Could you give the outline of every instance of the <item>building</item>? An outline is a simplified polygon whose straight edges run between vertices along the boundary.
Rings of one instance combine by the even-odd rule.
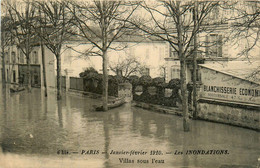
[[[111,48],[118,48],[116,49],[111,49],[108,51],[109,69],[109,75],[116,75],[116,72],[111,71],[111,67],[122,64],[127,58],[132,58],[138,62],[144,67],[144,71],[140,73],[134,73],[131,75],[149,75],[152,77],[165,77],[164,70],[165,62],[164,58],[168,57],[169,51],[169,46],[166,42],[156,39],[148,39],[133,36],[133,37],[124,38],[123,40],[118,40],[112,43]],[[61,59],[62,57],[62,74],[66,75],[65,70],[69,76],[79,77],[79,73],[83,72],[86,68],[91,67],[95,68],[99,73],[102,73],[102,60],[101,56],[90,56],[85,53],[93,46],[89,43],[82,43],[82,41],[69,41],[64,44]]]
[[[217,63],[219,62],[208,64],[199,64],[201,75],[201,80],[202,84],[201,89],[201,93],[200,97],[204,99],[214,99],[214,101],[224,101],[230,103],[242,104],[246,104],[254,106],[260,106],[260,76],[258,72],[259,68],[260,62],[258,61],[251,63],[244,61],[229,61],[231,62]]]
[[[255,61],[260,60],[260,49],[259,40],[257,40],[256,33],[249,30],[244,32],[241,31],[241,35],[231,36],[234,31],[233,26],[241,21],[233,18],[238,17],[238,10],[234,8],[222,8],[217,6],[213,10],[205,19],[204,23],[200,26],[204,30],[197,35],[198,41],[197,64],[209,64],[217,62],[222,63],[229,61],[236,61],[240,60],[251,61]],[[166,63],[166,81],[169,81],[174,78],[180,78],[180,63],[177,52],[172,48],[170,46],[170,52],[169,57],[165,57]],[[236,8],[244,9],[251,13],[257,11],[257,3],[252,1],[253,2],[242,2],[236,3]],[[187,82],[191,82],[193,69],[192,64],[192,56],[187,58],[187,73],[186,71]],[[244,38],[246,33],[250,34],[250,38]],[[193,44],[190,46],[192,51]],[[248,50],[249,48],[248,52],[243,52]],[[198,73],[198,79],[199,77],[199,71]],[[233,38],[229,38],[232,36]]]
[[[166,81],[167,82],[174,78],[180,78],[180,62],[177,53],[171,48],[167,42],[161,40],[148,38],[144,36],[141,37],[132,35],[131,37],[126,36],[114,42],[112,47],[114,50],[109,50],[108,55],[110,66],[121,64],[124,59],[131,57],[139,61],[144,67],[144,72],[140,75],[144,74],[149,75],[152,77],[165,77]],[[230,27],[233,23],[230,21],[215,25],[215,23],[219,23],[221,19],[234,14],[234,11],[228,10],[224,10],[216,8],[207,18],[207,23],[208,31],[203,32],[198,35],[199,42],[205,46],[200,49],[198,56],[198,63],[203,63],[205,64],[217,62],[224,62],[237,59],[238,55],[247,45],[246,41],[240,41],[239,44],[233,45],[234,41],[226,41],[226,37],[231,31]],[[102,58],[99,56],[92,56],[88,55],[88,51],[93,48],[91,44],[79,39],[73,39],[65,42],[62,49],[61,56],[61,67],[62,75],[78,77],[80,72],[82,72],[89,67],[94,67],[98,72],[102,72]],[[8,67],[6,69],[8,75],[7,76],[11,82],[17,83],[18,79],[25,82],[26,70],[25,61],[20,51],[11,51],[12,49],[7,52],[9,60],[7,63]],[[42,65],[40,47],[36,45],[31,54],[32,74],[32,85],[37,86],[42,85],[43,79],[41,63]],[[46,85],[55,87],[56,60],[53,53],[52,53],[46,48],[46,60],[47,74],[47,82],[51,81]],[[187,82],[191,82],[193,69],[191,64],[192,59],[188,57],[187,74]],[[253,55],[260,57],[259,53],[259,48],[256,48]],[[11,57],[15,57],[16,61],[15,63],[8,63],[11,61]],[[115,75],[115,73],[110,69],[108,74]],[[199,75],[198,75],[198,82],[200,77]]]
[[[4,51],[5,59],[5,71],[4,69],[3,71],[2,64],[2,59],[1,62],[1,75],[4,70],[6,75],[6,81],[10,83],[18,83],[19,81],[18,70],[17,61],[18,63],[17,54],[20,51],[18,51],[16,46],[10,46],[12,47],[8,47],[8,49]],[[0,76],[2,77],[2,75]]]
[[[235,125],[251,128],[258,130],[260,129],[259,121],[260,117],[260,81],[259,68],[260,62],[258,61],[251,63],[243,61],[233,61],[231,62],[226,62],[222,64],[218,63],[204,64],[199,65],[201,74],[201,82],[202,84],[200,88],[199,97],[198,102],[199,100],[198,109],[199,107],[198,117],[203,119]]]
[[[28,67],[27,64],[27,60],[24,54],[21,49],[20,50],[17,46],[13,45],[6,48],[5,55],[5,64],[6,80],[8,83],[26,85],[28,82],[27,72]],[[41,49],[40,47],[36,45],[30,54],[31,77],[31,81],[32,87],[39,87],[43,86],[43,75],[42,64]],[[45,52],[46,56],[45,59],[46,69],[47,87],[49,87],[54,88],[56,84],[55,76],[54,61],[55,63],[54,58],[50,51],[45,47]],[[0,69],[3,70],[2,68]],[[1,66],[2,67],[2,63]]]
[[[230,39],[230,35],[233,35],[234,31],[233,27],[236,23],[232,20],[226,19],[237,16],[236,10],[220,8],[216,8],[208,17],[205,24],[201,26],[205,29],[197,35],[199,48],[197,53],[197,62],[199,65],[197,70],[198,102],[198,107],[197,116],[202,119],[246,127],[258,130],[260,129],[259,124],[260,112],[259,114],[260,104],[259,94],[260,92],[260,78],[259,74],[260,66],[260,52],[259,41],[256,34],[250,31],[250,29],[245,31],[237,31],[242,34],[231,37]],[[166,62],[166,80],[167,82],[174,78],[180,78],[180,61],[176,52],[170,47],[170,53],[168,58],[165,58]],[[186,75],[187,83],[192,83],[193,67],[193,60],[192,56],[190,58],[186,58],[187,65],[186,66]],[[239,9],[245,8],[251,12],[256,10],[256,6],[244,5],[248,2],[242,2],[237,4]],[[246,38],[246,33],[250,34],[250,38]],[[191,44],[191,49],[194,47]]]

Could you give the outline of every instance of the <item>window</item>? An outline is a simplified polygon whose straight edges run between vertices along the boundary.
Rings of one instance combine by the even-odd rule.
[[[16,81],[16,73],[14,69],[13,71],[13,83],[17,82]]]
[[[25,75],[24,74],[20,74],[19,79],[19,84],[23,84],[25,79]]]
[[[166,67],[162,67],[164,66],[160,67],[160,77],[163,77],[165,80],[166,76]]]
[[[208,36],[206,36],[206,45],[207,43],[206,52],[206,56],[209,57],[222,57],[222,35],[215,34],[211,34]]]
[[[7,68],[6,72],[7,76],[6,74],[6,79],[9,83],[9,70]]]
[[[219,17],[219,11],[218,7],[214,7],[212,11],[212,18],[213,20],[217,20]]]
[[[196,81],[199,82],[201,81],[201,73],[199,69],[197,69],[196,72],[197,76],[196,74]],[[191,75],[191,80],[193,80],[193,70],[192,68]]]
[[[178,58],[178,53],[174,48],[170,47],[170,57],[177,58]]]
[[[38,85],[39,83],[39,76],[38,75],[34,75],[34,85]]]
[[[8,52],[5,52],[5,58],[6,64],[8,64],[10,60]]]
[[[12,63],[16,63],[16,54],[13,50],[11,53]]]
[[[142,75],[150,75],[150,69],[148,68],[144,68],[142,72]]]
[[[38,55],[37,51],[33,51],[33,55],[32,59],[34,60],[30,61],[35,64],[38,64]]]
[[[24,55],[22,51],[20,51],[20,63],[23,64],[24,64]]]
[[[34,64],[38,64],[39,60],[38,59],[38,52],[37,51],[33,51],[31,54],[31,56],[30,60],[31,58],[30,63]]]
[[[117,76],[122,76],[122,70],[120,69],[116,69],[116,72]]]
[[[180,79],[180,67],[178,66],[174,66],[172,67],[171,68],[171,79],[177,79],[175,78]]]

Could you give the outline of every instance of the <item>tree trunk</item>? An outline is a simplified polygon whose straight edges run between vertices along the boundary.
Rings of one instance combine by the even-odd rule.
[[[47,97],[47,87],[46,78],[46,74],[45,59],[45,52],[44,47],[41,39],[41,45],[42,59],[42,68],[43,72],[42,70],[43,78],[44,89],[45,97]]]
[[[181,89],[182,101],[183,117],[183,127],[185,132],[188,132],[190,129],[189,113],[188,110],[188,94],[186,80],[186,62],[185,60],[181,60],[181,76],[180,74],[181,80]]]
[[[57,100],[61,100],[61,60],[60,53],[56,55],[57,63]]]
[[[27,77],[28,83],[27,84],[28,92],[31,92],[31,72],[30,57],[28,52],[26,58],[27,56]]]
[[[5,37],[5,32],[4,31],[6,30],[2,30],[2,38],[1,42],[2,52],[1,51],[2,57],[2,87],[5,88],[6,80],[6,75],[5,70],[6,72],[5,65],[5,51],[4,47],[5,49],[4,44],[4,40],[6,40]]]
[[[107,48],[107,39],[108,41],[107,26],[108,26],[104,15],[102,13],[101,15],[101,19],[102,37],[102,44],[103,62],[103,87],[102,91],[103,101],[103,111],[107,111],[108,109],[107,102],[108,104],[108,73],[107,69],[108,65]],[[102,8],[105,8],[105,1],[103,1],[102,4]]]
[[[40,42],[42,57],[42,70],[43,78],[44,92],[46,98],[47,96],[47,88],[46,75],[46,71],[45,56],[45,51],[43,43],[43,39],[42,37],[40,38]],[[41,26],[40,31],[40,36],[41,36],[43,35],[42,26],[43,28],[42,21],[41,19],[40,22],[40,28]],[[40,20],[42,17],[41,6],[39,9]]]
[[[198,19],[197,16],[198,9],[197,2],[194,2],[194,27],[196,34],[195,32],[194,39],[194,47],[193,64],[193,80],[192,78],[193,82],[193,118],[196,119],[197,117],[197,88],[196,84],[197,80],[197,51],[198,47],[197,36],[198,25],[197,20]]]
[[[29,6],[27,6],[26,9],[26,27],[28,31],[26,35],[26,46],[25,51],[26,49],[27,65],[27,73],[28,77],[27,75],[28,83],[28,92],[31,92],[31,67],[30,63],[31,65],[30,52],[31,52],[30,49],[31,45],[30,47],[30,34],[31,32],[29,26],[30,26],[29,21],[29,16],[27,12],[28,12]],[[26,4],[29,5],[29,3]]]
[[[108,75],[107,66],[108,62],[107,57],[107,51],[103,51],[103,88],[102,92],[103,100],[103,110],[106,111],[108,110],[108,105],[107,107],[108,99]]]
[[[181,11],[178,10],[180,7],[180,1],[177,2],[177,11],[176,11],[178,16],[177,17],[177,25],[178,43],[178,49],[179,49],[178,53],[180,61],[181,70],[180,71],[181,89],[182,101],[183,119],[183,127],[185,132],[188,132],[190,129],[190,124],[188,110],[188,97],[186,79],[186,59],[184,53],[184,46],[183,35],[182,30],[183,32],[183,27],[182,16]]]
[[[6,81],[6,77],[5,72],[6,68],[5,67],[5,57],[4,48],[2,44],[2,87],[5,87]]]

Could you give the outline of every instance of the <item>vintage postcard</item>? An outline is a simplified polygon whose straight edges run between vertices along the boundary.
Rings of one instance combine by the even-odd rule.
[[[260,116],[260,28],[260,1],[219,1],[187,0],[183,1],[167,0],[124,1],[98,0],[1,0],[0,97],[0,168],[164,168],[260,168],[259,122]]]

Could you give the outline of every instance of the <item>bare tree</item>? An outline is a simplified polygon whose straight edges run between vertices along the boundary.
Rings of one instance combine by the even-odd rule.
[[[34,22],[35,14],[35,7],[28,1],[23,2],[19,3],[15,1],[13,2],[15,3],[7,3],[8,12],[12,22],[12,28],[14,29],[13,34],[15,38],[15,43],[25,56],[27,61],[27,71],[28,91],[31,92],[31,78],[30,53],[31,53],[34,46],[35,41],[31,40],[36,37],[35,36],[35,32],[32,26]]]
[[[6,60],[5,56],[6,56],[5,52],[7,48],[7,47],[11,45],[11,25],[10,18],[7,16],[2,16],[1,19],[1,52],[2,68],[2,86],[5,87],[6,81],[6,72],[5,74],[6,68]]]
[[[260,1],[223,1],[220,7],[224,10],[229,11],[230,14],[225,17],[224,21],[230,24],[230,33],[227,40],[233,41],[233,45],[237,46],[238,43],[240,51],[235,59],[239,59],[246,60],[252,63],[258,59],[259,60],[260,42],[259,44],[260,34]],[[259,66],[251,72],[247,77],[247,79],[259,81],[258,80],[260,73],[260,66]]]
[[[128,58],[124,58],[122,61],[114,62],[110,62],[109,67],[112,71],[118,75],[122,76],[125,79],[132,75],[139,74],[141,74],[142,68],[144,65],[141,64],[136,58],[132,57],[126,57]]]
[[[233,40],[235,44],[236,43],[240,42],[238,41],[243,41],[245,46],[244,46],[242,50],[239,54],[238,56],[241,57],[245,57],[250,61],[251,56],[250,52],[256,48],[260,48],[259,44],[260,32],[260,2],[258,1],[244,1],[232,2],[226,1],[228,2],[223,2],[221,6],[223,10],[227,10],[231,11],[232,14],[226,17],[225,20],[226,22],[230,22],[231,28],[231,32],[228,40]]]
[[[48,94],[47,89],[46,68],[45,59],[45,48],[43,36],[47,36],[44,33],[43,29],[46,27],[44,27],[46,24],[46,19],[44,19],[44,15],[41,8],[41,4],[40,6],[37,2],[32,4],[37,8],[38,12],[35,20],[36,22],[37,23],[33,25],[36,33],[39,38],[40,36],[40,42],[41,54],[42,62],[41,64],[42,68],[43,80],[44,92],[46,98]]]
[[[108,70],[107,72],[108,64],[108,58],[107,54],[109,49],[114,49],[113,42],[123,36],[128,25],[126,21],[132,17],[135,10],[138,6],[131,3],[127,3],[122,1],[94,1],[82,2],[72,2],[68,7],[74,17],[75,23],[74,25],[78,28],[79,32],[78,36],[84,39],[92,45],[93,50],[89,50],[88,53],[89,56],[101,56],[103,61],[102,65],[103,73],[103,110],[105,111],[107,110],[108,94]]]
[[[44,53],[43,47],[42,45],[45,44],[48,49],[54,54],[56,58],[57,74],[57,99],[60,100],[61,98],[61,51],[63,43],[67,40],[68,35],[67,30],[69,30],[70,17],[68,13],[68,11],[66,11],[66,2],[64,1],[61,2],[57,1],[49,1],[45,2],[39,1],[37,4],[40,9],[42,14],[40,24],[41,22],[40,33],[38,33],[38,34],[43,41],[41,43],[42,53],[43,55]]]
[[[197,2],[198,8],[196,22],[194,22],[194,18],[192,16],[192,11],[195,6],[195,2],[193,1],[184,2],[171,0],[166,1],[159,1],[158,3],[152,4],[142,3],[142,7],[147,11],[148,15],[153,22],[154,23],[147,23],[143,20],[134,20],[130,22],[136,26],[136,27],[148,34],[152,35],[161,39],[165,41],[169,42],[170,46],[178,53],[178,57],[180,61],[181,69],[180,75],[181,81],[182,108],[183,110],[183,123],[184,131],[189,131],[190,129],[188,110],[188,104],[187,81],[186,77],[187,65],[187,58],[193,56],[193,51],[197,48],[191,49],[191,47],[195,36],[201,31],[201,27],[206,17],[211,11],[219,2],[209,2],[203,1]]]

